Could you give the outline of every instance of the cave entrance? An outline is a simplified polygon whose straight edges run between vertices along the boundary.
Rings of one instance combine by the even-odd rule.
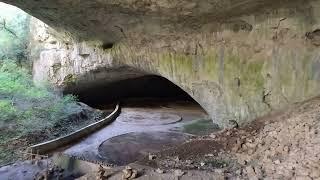
[[[195,106],[200,106],[191,96],[179,87],[167,79],[160,76],[152,75],[145,75],[145,76],[123,80],[111,83],[104,85],[100,85],[77,92],[73,93],[78,97],[80,101],[85,103],[95,108],[102,109],[107,106],[116,102],[121,102],[122,105],[128,105],[132,106],[145,104],[143,105],[151,106],[157,104],[164,104],[170,102],[182,102],[194,105]]]
[[[114,82],[92,86],[89,88],[83,89],[80,91],[73,91],[73,94],[77,96],[80,101],[92,107],[109,112],[113,109],[116,103],[120,102],[122,111],[121,115],[116,120],[129,124],[136,125],[154,125],[169,124],[179,122],[192,123],[184,127],[186,132],[190,134],[203,135],[214,131],[219,127],[211,121],[211,119],[203,108],[186,92],[169,80],[163,77],[155,75],[142,75],[137,77],[120,80]]]
[[[73,94],[77,95],[80,101],[85,103],[93,107],[106,111],[117,102],[121,102],[121,113],[112,123],[100,131],[96,132],[93,138],[88,138],[82,142],[81,154],[86,158],[98,152],[97,157],[91,157],[95,160],[98,159],[110,164],[119,165],[125,165],[139,160],[151,153],[151,154],[159,152],[162,148],[171,146],[182,143],[196,135],[207,135],[218,130],[218,126],[214,124],[202,107],[187,93],[175,84],[163,77],[154,75],[140,75],[142,76],[107,83],[93,86],[77,92],[73,91]],[[68,153],[75,154],[79,153],[78,145],[68,149]],[[91,143],[99,141],[98,149],[92,149]]]

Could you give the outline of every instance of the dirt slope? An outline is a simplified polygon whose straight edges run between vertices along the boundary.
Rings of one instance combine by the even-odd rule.
[[[194,169],[211,171],[213,175],[223,177],[247,179],[320,179],[320,98],[318,97],[306,102],[296,104],[283,111],[258,119],[252,123],[245,127],[237,129],[231,129],[208,136],[195,139],[173,148],[165,150],[158,154],[156,161],[150,161],[146,158],[138,163],[164,169],[169,171],[175,169],[184,169],[185,171]],[[202,178],[209,178],[207,176]]]

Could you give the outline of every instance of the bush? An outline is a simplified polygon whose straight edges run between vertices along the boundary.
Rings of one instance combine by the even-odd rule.
[[[15,116],[17,112],[15,108],[11,103],[10,101],[4,100],[0,100],[0,112],[1,110],[0,118],[3,122],[1,123],[6,123],[6,120],[15,118]]]
[[[30,132],[30,130],[40,130],[46,127],[51,127],[58,120],[68,115],[68,112],[65,111],[66,107],[75,104],[76,98],[72,96],[61,97],[56,93],[49,90],[50,88],[46,86],[38,87],[33,84],[32,78],[25,69],[19,67],[12,61],[6,60],[4,61],[0,61],[0,125],[7,124],[13,124],[18,125],[16,130],[20,134],[26,132]]]
[[[0,61],[0,95],[5,96],[17,97],[17,96],[21,97],[38,98],[42,98],[49,95],[47,90],[44,88],[35,87],[32,81],[32,79],[31,75],[29,75],[27,70],[23,68],[18,67],[13,61],[9,60]]]

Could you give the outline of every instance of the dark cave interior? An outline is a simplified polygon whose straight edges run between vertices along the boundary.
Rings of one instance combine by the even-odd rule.
[[[138,102],[162,102],[183,101],[191,103],[198,104],[186,92],[176,85],[167,79],[160,76],[152,75],[148,75],[140,77],[128,79],[106,84],[101,84],[97,86],[88,88],[84,90],[71,92],[76,95],[80,101],[85,103],[95,108],[109,104],[119,102],[123,103]]]

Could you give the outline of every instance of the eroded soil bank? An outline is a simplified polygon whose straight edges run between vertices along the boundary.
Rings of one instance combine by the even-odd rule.
[[[196,169],[207,170],[212,171],[212,175],[202,177],[205,179],[210,177],[238,178],[243,179],[320,179],[320,137],[319,133],[320,127],[320,98],[318,97],[309,101],[293,105],[286,110],[256,120],[247,126],[237,129],[232,129],[216,133],[189,141],[183,144],[161,152],[157,154],[157,159],[151,162],[147,160],[140,162],[144,164],[152,165],[156,168],[167,169],[185,169],[183,170]]]

